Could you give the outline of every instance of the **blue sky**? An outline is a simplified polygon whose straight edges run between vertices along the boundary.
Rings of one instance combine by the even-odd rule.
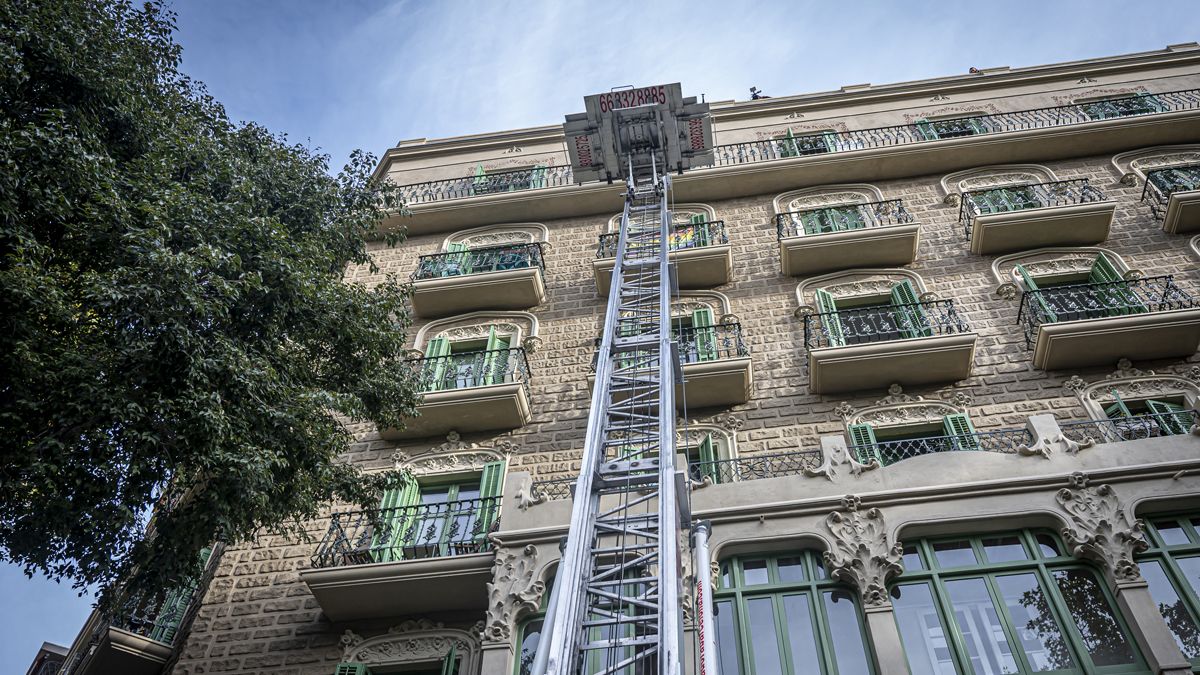
[[[654,2],[538,0],[429,2],[369,0],[175,0],[186,73],[205,82],[234,120],[252,120],[331,154],[338,168],[354,147],[379,155],[401,139],[446,136],[558,123],[566,113],[582,111],[582,96],[622,85],[681,81],[688,95],[706,94],[709,100],[746,99],[751,85],[773,95],[829,90],[848,84],[883,83],[963,73],[971,67],[1024,66],[1154,49],[1200,39],[1200,15],[1193,0],[1134,3],[1122,0],[946,2],[888,2],[728,1]],[[67,585],[25,578],[17,568],[0,565],[0,596],[10,611],[0,614],[0,673],[23,673],[43,639],[68,644],[86,617],[89,605]]]

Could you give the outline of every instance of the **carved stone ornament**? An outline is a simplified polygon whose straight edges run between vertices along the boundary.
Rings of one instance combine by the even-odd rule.
[[[847,425],[854,424],[869,424],[875,427],[901,426],[939,422],[948,414],[964,413],[971,402],[971,397],[964,391],[954,391],[949,401],[928,400],[919,396],[915,397],[904,393],[900,385],[894,384],[889,387],[889,395],[877,401],[873,406],[842,416]]]
[[[449,328],[438,333],[436,337],[446,338],[451,341],[462,341],[488,338],[493,328],[497,333],[513,335],[521,332],[521,328],[515,324],[503,322],[486,322]]]
[[[1075,472],[1069,479],[1069,486],[1056,493],[1056,500],[1073,524],[1062,529],[1063,538],[1074,556],[1099,563],[1107,574],[1117,583],[1141,581],[1140,570],[1133,558],[1148,547],[1142,529],[1143,525],[1140,519],[1129,522],[1115,493],[1109,485],[1091,486],[1085,474]]]
[[[534,336],[527,336],[522,341],[522,346],[526,352],[532,354],[537,352],[541,347],[543,343],[540,337]]]
[[[447,436],[446,442],[425,452],[414,455],[398,450],[391,456],[396,469],[408,469],[416,476],[474,471],[481,471],[486,464],[500,460],[513,453],[515,445],[506,439],[498,440],[490,447],[474,443],[464,443],[457,431],[451,431]]]
[[[804,317],[817,314],[817,308],[812,305],[801,305],[793,312],[794,318],[802,320]]]
[[[736,433],[744,427],[745,421],[736,415],[731,413],[727,413],[714,416],[707,421],[712,424],[719,426],[731,433]]]
[[[1073,441],[1060,433],[1053,437],[1038,437],[1033,445],[1019,444],[1016,448],[1016,453],[1021,456],[1038,456],[1048,459],[1056,452],[1062,452],[1073,455],[1084,449],[1094,446],[1097,442],[1090,438],[1080,442]]]
[[[844,402],[838,404],[833,410],[834,413],[844,420],[847,420],[853,416],[856,410],[849,402],[842,401]]]
[[[1088,273],[1097,258],[1093,256],[1067,256],[1046,260],[1041,260],[1022,263],[1026,270],[1033,276],[1073,273]]]
[[[672,317],[688,316],[698,310],[713,309],[712,305],[701,301],[693,300],[679,301],[671,303],[670,310]]]
[[[518,616],[523,612],[536,612],[545,589],[544,582],[536,578],[538,550],[534,545],[526,545],[519,554],[507,549],[497,555],[493,568],[493,581],[487,584],[489,598],[486,622],[482,636],[484,643],[506,643],[510,641]]]
[[[882,512],[877,508],[860,511],[861,501],[852,495],[843,498],[843,511],[830,512],[824,524],[832,536],[834,549],[823,553],[824,563],[832,578],[852,584],[857,588],[865,609],[882,608],[891,604],[886,586],[889,580],[902,572],[903,551],[900,542],[890,542]]]
[[[998,298],[1010,301],[1016,299],[1019,289],[1015,283],[1007,282],[997,287],[994,293]]]
[[[1064,388],[1077,394],[1083,390],[1088,385],[1082,378],[1077,375],[1073,375],[1065,381],[1063,385]]]
[[[424,358],[424,354],[421,350],[413,349],[407,349],[404,353],[404,358],[407,360],[416,360]]]
[[[875,278],[823,286],[822,289],[828,292],[836,298],[846,298],[890,294],[898,279],[888,278]]]
[[[518,508],[523,512],[536,505],[541,504],[547,501],[547,496],[539,494],[534,494],[532,476],[528,476],[521,482],[516,495]]]
[[[719,319],[719,323],[724,324],[731,324],[740,323],[740,316],[733,314],[722,314]]]
[[[1200,163],[1200,152],[1192,151],[1181,151],[1136,158],[1129,162],[1130,168],[1139,172],[1143,175],[1149,171],[1171,167],[1196,164]]]
[[[823,477],[832,482],[837,480],[842,474],[843,469],[847,470],[850,474],[856,476],[866,471],[881,468],[881,464],[876,458],[865,464],[860,462],[843,442],[838,444],[821,448],[824,452],[822,465],[815,469],[802,468],[803,475],[810,478]]]
[[[1002,187],[1033,184],[1045,182],[1046,178],[1030,172],[1007,172],[972,176],[958,181],[959,192],[992,189]]]
[[[1135,269],[1130,269],[1125,271],[1123,275],[1123,279],[1129,281],[1135,281],[1139,280],[1143,278],[1144,274],[1141,270]]]
[[[377,666],[394,666],[410,664],[437,664],[453,649],[462,660],[461,664],[462,672],[476,672],[479,666],[481,647],[477,636],[482,626],[480,622],[471,630],[453,629],[425,619],[405,621],[391,628],[383,635],[366,639],[347,629],[340,640],[343,650],[341,661],[349,663],[359,663]]]
[[[470,248],[479,248],[512,244],[524,244],[536,241],[536,236],[533,232],[517,230],[505,230],[482,233],[465,237],[462,242]]]
[[[968,116],[983,113],[999,114],[1000,110],[996,105],[990,103],[981,105],[975,104],[952,105],[930,110],[904,114],[905,122],[910,124],[919,120],[949,117]]]
[[[870,197],[859,192],[843,191],[837,192],[816,193],[795,198],[789,201],[786,207],[787,212],[802,211],[837,206],[866,203],[873,201]]]

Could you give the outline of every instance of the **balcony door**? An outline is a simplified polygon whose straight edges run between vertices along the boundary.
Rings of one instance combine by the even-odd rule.
[[[829,346],[842,346],[933,335],[933,329],[911,281],[903,280],[893,286],[890,295],[869,296],[836,300],[831,293],[822,289],[815,290],[818,311],[822,316],[822,325]]]
[[[454,481],[413,482],[404,487],[386,492],[381,505],[383,530],[373,538],[374,559],[378,561],[441,557],[467,554],[487,550],[488,543],[486,537],[498,517],[506,463],[499,461],[486,464],[476,478]]]

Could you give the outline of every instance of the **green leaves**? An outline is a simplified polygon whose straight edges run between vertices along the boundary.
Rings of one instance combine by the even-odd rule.
[[[130,577],[139,587],[160,588],[192,573],[199,550],[219,537],[235,543],[261,532],[294,529],[334,498],[370,506],[389,477],[367,477],[338,458],[352,447],[346,421],[396,425],[413,412],[417,393],[402,357],[408,316],[404,286],[394,278],[370,287],[342,282],[347,265],[371,265],[367,241],[383,236],[376,226],[396,203],[393,187],[372,180],[373,157],[355,152],[342,172],[330,176],[327,158],[253,124],[234,126],[202,87],[178,73],[179,49],[171,40],[172,19],[157,3],[138,8],[127,2],[13,0],[0,8],[0,373],[0,556],[47,574],[102,588]],[[148,516],[161,503],[153,525],[154,537],[143,537]]]

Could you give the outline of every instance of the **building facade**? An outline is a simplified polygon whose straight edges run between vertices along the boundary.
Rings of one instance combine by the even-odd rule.
[[[710,568],[699,569],[685,540],[685,623],[690,663],[697,661],[695,585],[703,575],[713,580],[716,647],[722,674],[1185,673],[1200,665],[1200,132],[1200,44],[1139,54],[795,96],[713,103],[717,164],[676,177],[671,245],[681,290],[672,303],[683,377],[677,453],[686,460],[690,510],[709,538]],[[374,284],[390,273],[413,279],[412,362],[427,384],[419,416],[403,430],[355,429],[359,441],[347,459],[369,470],[410,469],[418,484],[385,497],[380,518],[333,505],[305,543],[264,536],[255,544],[215,552],[202,582],[139,623],[94,619],[67,656],[74,672],[508,675],[527,672],[571,509],[571,491],[587,422],[593,358],[612,270],[622,186],[573,183],[560,126],[400,143],[386,153],[377,171],[401,186],[410,212],[386,223],[409,231],[403,247],[374,246],[379,272],[350,269],[348,282]]]

